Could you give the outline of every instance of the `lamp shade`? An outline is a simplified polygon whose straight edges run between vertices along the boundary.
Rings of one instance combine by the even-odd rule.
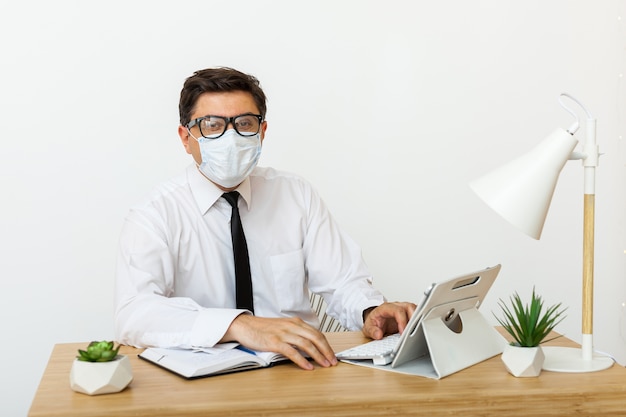
[[[572,153],[578,142],[570,133],[563,129],[557,129],[543,141],[529,152],[486,175],[470,183],[470,187],[489,206],[509,222],[528,235],[536,239],[540,238],[549,207],[560,172]]]

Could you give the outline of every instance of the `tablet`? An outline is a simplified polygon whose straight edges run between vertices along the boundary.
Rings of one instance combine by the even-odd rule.
[[[375,340],[359,346],[337,353],[338,359],[353,360],[369,360],[378,365],[386,365],[390,363],[392,368],[421,357],[429,353],[423,329],[421,325],[424,321],[439,318],[450,330],[461,334],[463,325],[459,313],[465,310],[479,307],[495,280],[501,268],[499,264],[478,271],[469,273],[431,285],[425,292],[421,302],[410,319],[403,333],[389,336],[381,340]],[[392,343],[387,352],[377,351],[379,346]]]

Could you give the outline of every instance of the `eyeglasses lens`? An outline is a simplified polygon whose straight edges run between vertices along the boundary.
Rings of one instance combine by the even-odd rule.
[[[202,136],[211,138],[221,136],[226,131],[230,121],[230,119],[214,116],[210,116],[201,120],[199,126]],[[258,117],[254,115],[243,115],[235,117],[232,122],[235,129],[241,136],[252,136],[258,133],[260,128],[260,122]]]

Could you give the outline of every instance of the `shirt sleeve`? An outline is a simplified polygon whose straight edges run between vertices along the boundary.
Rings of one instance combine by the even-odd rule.
[[[339,226],[320,197],[314,190],[310,190],[310,196],[308,202],[308,230],[304,244],[307,271],[310,291],[322,294],[328,304],[327,313],[338,319],[343,326],[350,330],[360,330],[363,326],[363,311],[368,308],[382,304],[385,300],[383,294],[372,286],[373,279],[362,257],[361,249]]]
[[[203,307],[189,297],[174,297],[174,261],[169,251],[164,229],[158,226],[159,222],[158,217],[150,218],[149,214],[131,211],[124,225],[120,238],[116,275],[115,298],[115,338],[120,343],[140,347],[173,347],[188,348],[196,346],[211,347],[220,341],[234,319],[247,310]]]

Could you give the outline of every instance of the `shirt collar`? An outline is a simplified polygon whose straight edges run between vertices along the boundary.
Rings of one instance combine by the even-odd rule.
[[[207,212],[224,193],[220,188],[202,174],[196,164],[191,164],[187,169],[187,175],[191,191],[198,207],[203,214]],[[238,191],[249,209],[250,206],[251,198],[251,189],[249,176],[234,190]]]

